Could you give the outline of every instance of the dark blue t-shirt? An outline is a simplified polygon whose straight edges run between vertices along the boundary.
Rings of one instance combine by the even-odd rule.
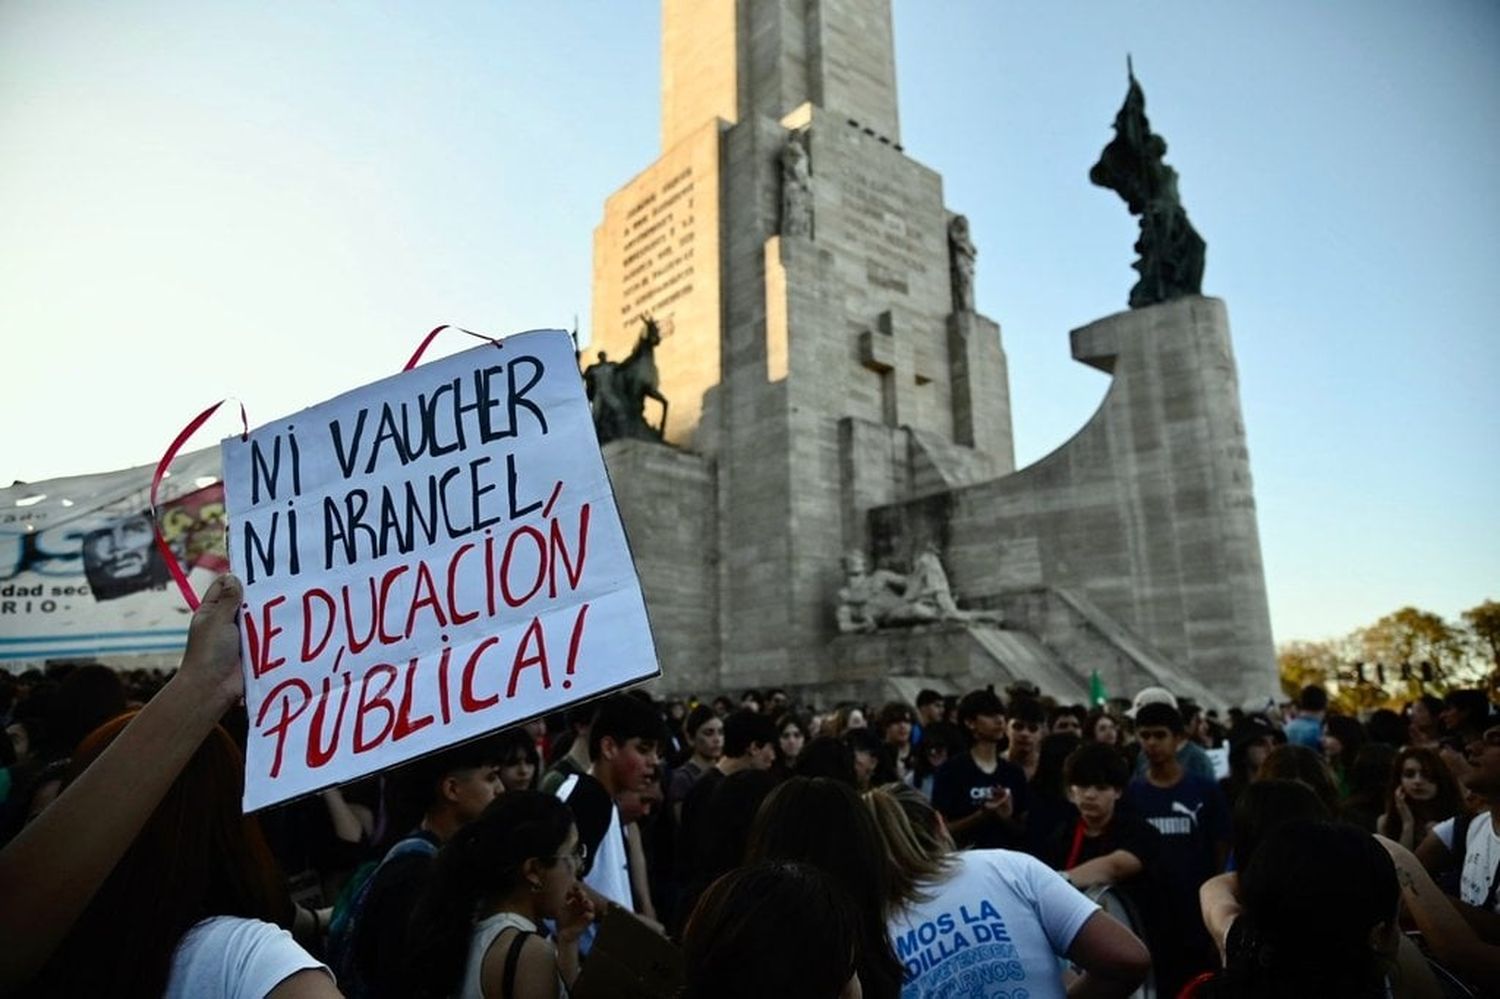
[[[950,823],[973,814],[991,797],[994,788],[1002,786],[1010,790],[1013,801],[1013,818],[1018,823],[1027,811],[1027,781],[1023,769],[1001,758],[997,759],[996,769],[988,774],[978,766],[970,752],[964,752],[947,761],[935,773],[932,795],[933,805]],[[960,842],[960,846],[984,849],[1021,847],[1021,837],[1017,830],[997,819],[983,823]]]
[[[1185,772],[1176,785],[1170,788],[1156,787],[1144,776],[1134,778],[1126,789],[1125,799],[1132,811],[1155,827],[1161,835],[1160,859],[1170,882],[1181,889],[1190,889],[1195,899],[1198,886],[1218,872],[1214,845],[1230,841],[1230,826],[1227,804],[1217,783]]]
[[[1215,846],[1229,843],[1230,827],[1227,803],[1216,783],[1186,772],[1174,787],[1158,788],[1145,777],[1133,778],[1123,798],[1128,807],[1161,833],[1157,867],[1161,880],[1161,928],[1151,946],[1160,988],[1165,985],[1164,994],[1173,995],[1192,973],[1211,969],[1215,958],[1213,945],[1202,921],[1197,891],[1203,882],[1218,872]]]

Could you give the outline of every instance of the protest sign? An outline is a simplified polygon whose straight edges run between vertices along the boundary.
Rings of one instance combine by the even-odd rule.
[[[18,484],[0,490],[0,659],[16,667],[47,660],[110,657],[111,664],[124,664],[120,656],[181,652],[190,614],[171,582],[162,556],[154,543],[149,505],[152,467],[144,467]],[[164,539],[200,591],[225,567],[223,499],[218,448],[182,455],[158,491],[158,512]]]
[[[246,588],[241,620],[249,729],[244,806],[249,811],[354,778],[660,673],[638,581],[607,478],[568,334],[541,330],[481,346],[366,386],[222,444],[231,566]]]

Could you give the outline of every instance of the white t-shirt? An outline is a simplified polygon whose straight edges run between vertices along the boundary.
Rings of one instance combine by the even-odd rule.
[[[173,955],[164,999],[261,999],[288,977],[304,969],[318,969],[333,977],[328,968],[312,957],[282,928],[259,920],[229,916],[214,916],[197,923],[184,935]]]
[[[582,880],[601,895],[627,909],[633,910],[633,892],[629,874],[627,849],[618,807],[611,803],[609,822],[602,840],[592,851],[594,857],[590,871]],[[557,790],[557,797],[567,802],[580,781],[578,775],[570,775]]]
[[[1066,953],[1083,924],[1099,907],[1044,864],[1025,854],[1004,850],[972,850],[955,855],[956,866],[946,882],[925,887],[932,900],[916,904],[890,921],[888,928],[892,944],[906,971],[902,999],[934,999],[951,997],[1024,995],[1031,999],[1061,999],[1066,994],[1061,982],[1059,958]]]
[[[1460,900],[1468,904],[1478,906],[1482,904],[1489,891],[1496,869],[1500,864],[1500,838],[1495,833],[1490,813],[1486,811],[1475,814],[1468,827],[1460,880]],[[1456,819],[1450,818],[1436,825],[1432,831],[1451,852],[1458,852],[1453,840]],[[1500,914],[1500,899],[1496,900],[1490,909]]]
[[[611,799],[608,803],[608,824],[598,845],[590,844],[592,862],[590,870],[581,880],[604,897],[630,911],[634,911],[633,892],[628,865],[628,853],[618,807]],[[567,803],[580,784],[580,775],[575,774],[568,777],[558,788],[556,796]],[[598,923],[593,923],[586,928],[579,941],[580,954],[588,956],[597,932]],[[595,793],[604,794],[593,777]]]

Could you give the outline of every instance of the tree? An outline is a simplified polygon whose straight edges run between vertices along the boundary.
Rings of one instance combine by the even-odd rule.
[[[1424,662],[1432,664],[1432,680],[1441,685],[1455,678],[1465,664],[1464,634],[1437,614],[1408,606],[1382,617],[1372,625],[1357,632],[1363,658],[1368,662],[1384,663],[1388,671],[1409,664],[1418,667]]]
[[[1303,688],[1309,685],[1328,686],[1337,679],[1338,671],[1343,662],[1337,641],[1292,641],[1282,645],[1278,651],[1277,659],[1281,684],[1284,692],[1290,699],[1295,699]]]
[[[1475,607],[1462,612],[1462,616],[1482,652],[1496,668],[1500,668],[1500,602],[1493,600],[1486,600]]]

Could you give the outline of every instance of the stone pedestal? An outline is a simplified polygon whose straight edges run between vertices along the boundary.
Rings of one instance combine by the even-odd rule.
[[[604,445],[603,454],[642,587],[663,676],[662,683],[672,690],[714,690],[718,688],[718,569],[715,551],[715,493],[712,463],[703,457],[651,442],[622,440]]]
[[[1226,310],[1218,299],[1195,296],[1112,316],[1072,332],[1074,358],[1112,374],[1112,382],[1096,414],[1067,444],[1030,467],[993,481],[952,491],[942,524],[931,523],[933,504],[905,503],[872,512],[879,534],[945,539],[944,560],[956,591],[977,599],[1032,589],[1052,589],[1066,596],[1033,622],[1042,641],[1058,650],[1078,647],[1079,622],[1117,649],[1143,649],[1139,655],[1124,654],[1111,692],[1127,693],[1174,670],[1222,704],[1261,703],[1278,689],[1250,471]]]

